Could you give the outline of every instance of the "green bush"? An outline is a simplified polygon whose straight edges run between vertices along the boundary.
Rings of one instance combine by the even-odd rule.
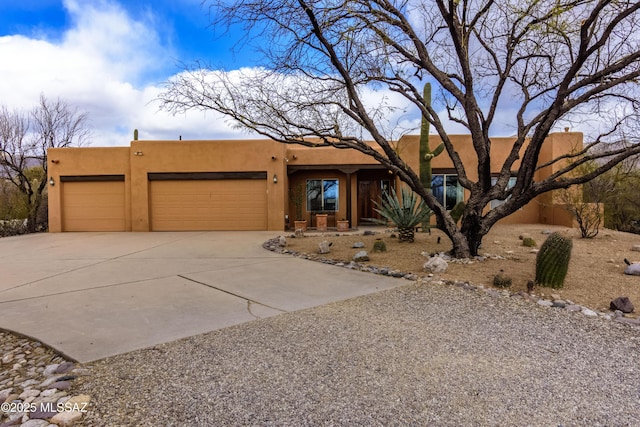
[[[530,237],[524,237],[522,241],[522,246],[529,247],[536,247],[537,245],[534,239]]]
[[[536,283],[542,286],[558,289],[563,287],[568,270],[572,247],[572,240],[554,231],[547,239],[541,247],[536,259]]]
[[[374,252],[386,252],[387,249],[386,244],[384,241],[380,240],[376,240],[374,243],[373,248]]]
[[[506,288],[511,286],[512,285],[512,281],[511,277],[507,276],[501,271],[500,273],[494,276],[493,283],[494,286],[500,288]]]

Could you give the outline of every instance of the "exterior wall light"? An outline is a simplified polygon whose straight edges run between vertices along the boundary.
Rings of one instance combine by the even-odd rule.
[[[56,185],[55,184],[54,178],[52,177],[50,177],[49,181],[49,185],[52,186]]]
[[[134,155],[138,156],[142,156],[143,154],[144,153],[140,151],[136,151],[135,153],[134,151]]]
[[[278,179],[276,174],[274,174],[273,177],[273,182],[276,183],[278,182]]]

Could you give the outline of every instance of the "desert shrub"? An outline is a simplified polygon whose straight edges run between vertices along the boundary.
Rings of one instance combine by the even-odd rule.
[[[567,274],[571,255],[572,245],[571,239],[556,232],[550,234],[546,241],[542,245],[536,259],[536,283],[546,287],[555,288],[562,288]]]
[[[373,248],[374,252],[386,252],[387,249],[386,244],[384,241],[380,240],[376,240],[374,243]]]
[[[536,247],[537,245],[534,239],[530,237],[524,237],[522,240],[522,246],[529,247]]]
[[[399,242],[413,242],[415,238],[415,228],[430,217],[432,213],[423,200],[419,200],[418,196],[407,186],[402,186],[400,198],[392,187],[391,193],[385,193],[379,203],[375,202],[377,209],[374,209],[385,219],[371,219],[372,221],[386,225],[390,221],[398,228]]]
[[[25,234],[27,231],[26,220],[22,220],[18,219],[19,220],[0,220],[0,237],[7,237],[17,235]]]
[[[501,272],[494,276],[493,283],[494,286],[500,288],[506,288],[511,286],[512,284],[512,278],[508,276],[505,275],[503,271],[501,271]]]

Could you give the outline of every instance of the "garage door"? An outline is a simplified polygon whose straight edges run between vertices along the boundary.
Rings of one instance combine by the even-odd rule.
[[[62,231],[125,231],[126,224],[125,219],[125,193],[124,178],[120,181],[64,181],[61,176],[62,194]]]
[[[155,231],[218,230],[267,230],[267,204],[266,179],[223,179],[221,180],[150,180],[150,205],[151,229]]]

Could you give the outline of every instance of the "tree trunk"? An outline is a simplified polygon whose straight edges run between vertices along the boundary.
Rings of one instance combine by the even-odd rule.
[[[449,238],[451,241],[453,246],[451,255],[456,258],[468,258],[471,256],[470,247],[467,238],[460,230],[455,222],[451,218],[448,213],[445,215],[436,215],[438,226]]]

